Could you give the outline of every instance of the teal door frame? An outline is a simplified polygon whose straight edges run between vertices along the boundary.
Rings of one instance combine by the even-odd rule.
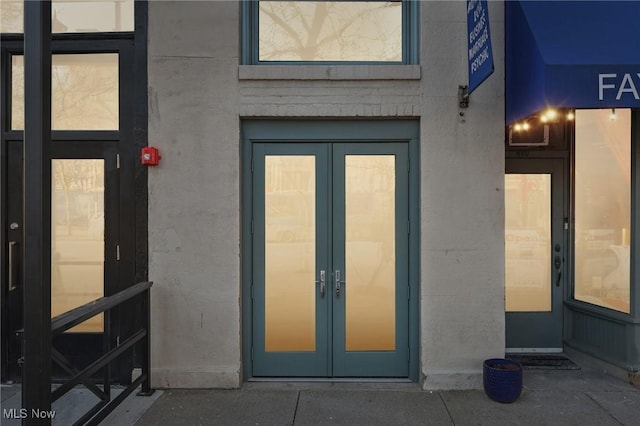
[[[253,371],[253,361],[256,350],[253,346],[254,340],[254,308],[253,301],[258,298],[255,292],[259,290],[252,285],[253,281],[260,278],[262,272],[253,267],[255,250],[253,243],[252,229],[256,228],[252,218],[255,213],[252,172],[257,167],[254,158],[256,144],[275,143],[287,144],[287,151],[297,152],[307,144],[315,143],[320,148],[329,144],[348,144],[350,150],[358,151],[357,144],[366,143],[369,150],[377,143],[396,144],[407,147],[408,171],[405,182],[397,182],[408,187],[408,201],[406,209],[409,220],[405,228],[408,235],[405,254],[408,258],[408,282],[405,302],[408,298],[408,324],[404,328],[407,338],[406,363],[402,362],[402,376],[417,382],[419,375],[419,190],[419,122],[411,120],[401,120],[315,121],[247,120],[242,123],[242,306],[243,379],[247,380],[259,375]],[[369,376],[366,369],[358,369],[362,359],[348,357],[343,361],[351,376],[362,377]],[[296,374],[285,374],[296,369],[296,363],[289,363],[281,361],[282,377]],[[329,376],[329,371],[324,371],[325,366],[312,366],[314,373],[308,375]],[[389,377],[399,377],[390,369]],[[327,171],[324,175],[328,180],[330,175]],[[328,292],[334,288],[329,285]]]

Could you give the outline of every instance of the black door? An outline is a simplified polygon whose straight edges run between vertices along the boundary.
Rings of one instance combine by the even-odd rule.
[[[117,236],[119,232],[118,207],[118,177],[116,144],[112,142],[59,142],[54,143],[52,165],[52,214],[51,305],[52,317],[114,292],[118,274],[117,262],[119,249]],[[3,364],[7,369],[7,378],[20,376],[21,342],[21,329],[23,325],[23,298],[22,267],[23,251],[22,230],[23,170],[21,141],[7,141],[7,172],[7,267],[8,275],[3,293],[4,307],[3,311],[6,339]],[[76,368],[84,367],[96,359],[107,344],[104,329],[112,325],[109,318],[99,315],[54,338],[53,348],[59,352]],[[54,375],[65,375],[64,370],[54,363]]]
[[[111,38],[100,35],[83,36],[76,39],[54,35],[52,62],[52,263],[52,316],[57,315],[95,299],[115,293],[146,279],[146,218],[137,227],[139,219],[146,217],[146,173],[137,161],[140,145],[144,145],[145,127],[144,102],[137,102],[137,98],[146,94],[140,67],[134,60],[135,46],[133,34],[119,34]],[[0,158],[0,274],[1,278],[2,380],[12,380],[20,377],[21,339],[19,332],[23,325],[22,251],[24,247],[22,239],[24,100],[24,69],[23,42],[18,36],[3,41],[0,51],[2,73],[0,99],[2,104]],[[120,336],[129,336],[135,307],[128,305],[112,310],[110,319],[105,315],[97,316],[55,338],[52,345],[77,369],[98,358],[107,345],[115,346]],[[122,383],[130,381],[134,361],[132,357],[123,357],[111,365],[110,377]],[[54,376],[67,375],[67,371],[54,364]]]

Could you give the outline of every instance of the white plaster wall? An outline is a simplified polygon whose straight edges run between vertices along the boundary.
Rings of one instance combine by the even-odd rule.
[[[421,164],[421,365],[424,389],[482,388],[482,360],[504,355],[504,145],[503,2],[489,2],[490,21],[495,67],[495,72],[471,95],[469,108],[459,109],[457,97],[458,86],[467,83],[466,1],[422,2],[421,51],[422,75]]]
[[[415,117],[421,120],[421,313],[420,340],[422,380],[425,388],[480,388],[482,359],[504,353],[504,248],[503,201],[504,147],[503,2],[490,2],[491,26],[496,72],[472,94],[470,106],[461,118],[457,100],[457,85],[466,84],[466,2],[422,2],[421,65],[397,68],[340,66],[264,67],[239,66],[239,5],[236,1],[154,2],[149,3],[149,144],[160,147],[163,158],[160,166],[149,171],[149,215],[150,277],[155,283],[152,293],[152,362],[154,387],[238,387],[241,381],[240,296],[240,184],[239,131],[241,118],[355,117]]]
[[[158,387],[238,387],[240,382],[240,350],[239,175],[239,134],[237,69],[239,53],[239,6],[237,2],[150,1],[149,6],[149,144],[159,147],[162,157],[160,165],[149,170],[149,275],[154,284],[152,292],[152,385]]]

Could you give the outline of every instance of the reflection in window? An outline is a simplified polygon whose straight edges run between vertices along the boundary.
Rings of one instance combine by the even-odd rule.
[[[52,0],[52,33],[99,32],[134,31],[134,0]],[[24,33],[23,23],[24,19],[24,0],[0,0],[0,33]]]
[[[623,312],[630,313],[630,197],[631,167],[631,111],[616,109],[614,117],[611,110],[578,110],[575,116],[575,298],[580,300]]]
[[[118,78],[118,54],[96,54],[52,55],[52,129],[57,130],[115,130],[119,129]],[[15,130],[24,130],[24,56],[14,55],[12,59],[12,91],[11,128]]]
[[[316,236],[315,211],[316,189],[316,165],[314,156],[270,156],[265,156],[265,351],[315,351],[316,347],[316,286],[315,282]]]
[[[551,312],[551,284],[550,275],[551,253],[551,174],[505,174],[505,311],[510,312]]]
[[[374,61],[399,62],[403,60],[402,51],[402,2],[396,1],[260,1],[259,14],[259,61]]]
[[[51,277],[51,313],[53,317],[103,296],[104,282],[104,160],[91,160],[53,159],[52,164],[52,254]],[[70,330],[76,332],[103,332],[103,315],[99,314]]]
[[[396,349],[395,321],[396,315],[396,275],[395,190],[396,186],[395,171],[395,155],[346,155],[345,160],[345,276],[347,283],[345,287],[345,347],[347,351],[390,351]]]

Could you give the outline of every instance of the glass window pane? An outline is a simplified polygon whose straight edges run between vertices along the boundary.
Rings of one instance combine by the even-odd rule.
[[[396,305],[395,290],[396,284],[395,237],[395,155],[371,155],[365,156],[347,155],[345,159],[345,231],[346,235],[345,248],[345,307],[346,351],[395,350],[395,331]]]
[[[53,159],[52,164],[52,223],[51,312],[52,317],[104,296],[104,279],[104,160],[89,160]],[[103,332],[103,315],[100,314],[71,329],[76,332]]]
[[[52,55],[52,129],[57,130],[119,130],[119,101],[118,54],[110,53],[106,54],[98,54]],[[12,91],[11,128],[15,130],[24,130],[24,56],[14,55],[12,59]]]
[[[505,308],[507,312],[551,312],[551,282],[550,278],[551,252],[551,174],[506,174],[505,179]]]
[[[0,33],[22,33],[23,29],[24,11],[23,13],[24,4],[24,0],[0,0]]]
[[[630,313],[630,200],[631,172],[631,111],[627,109],[603,110],[578,110],[575,116],[575,298],[580,300],[623,312]]]
[[[402,3],[398,1],[378,2],[348,1],[260,1],[259,14],[259,61],[402,61]]]
[[[52,0],[52,33],[91,32],[111,32],[134,31],[134,0]],[[0,29],[2,33],[24,33],[24,11],[23,0],[0,0]]]
[[[315,156],[265,156],[265,351],[315,351],[316,346],[315,271],[316,267],[315,190]]]

